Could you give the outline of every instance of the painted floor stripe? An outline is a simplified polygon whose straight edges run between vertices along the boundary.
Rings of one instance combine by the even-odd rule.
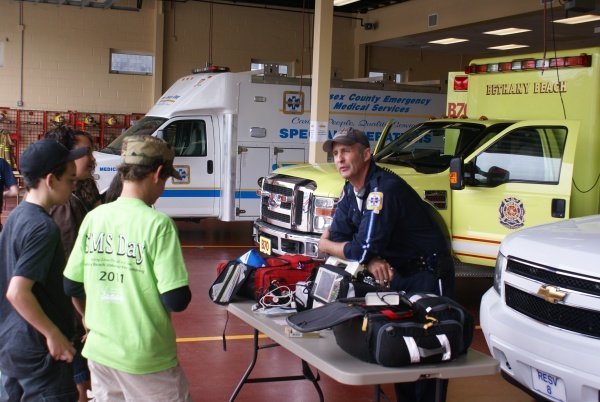
[[[189,342],[216,341],[222,341],[222,336],[211,336],[209,337],[203,337],[181,338],[176,338],[176,342],[180,343]],[[229,335],[231,336],[226,336],[226,340],[236,340],[253,339],[254,335]],[[263,334],[259,334],[259,338],[267,338],[267,336]]]

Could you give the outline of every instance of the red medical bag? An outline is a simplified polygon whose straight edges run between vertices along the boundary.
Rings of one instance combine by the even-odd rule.
[[[282,286],[286,287],[293,292],[297,282],[306,281],[318,263],[310,257],[302,255],[284,255],[276,257],[265,258],[266,266],[252,269],[244,284],[237,293],[237,295],[251,299],[258,300],[271,289]],[[217,275],[224,269],[228,262],[226,261],[218,264],[217,269]]]

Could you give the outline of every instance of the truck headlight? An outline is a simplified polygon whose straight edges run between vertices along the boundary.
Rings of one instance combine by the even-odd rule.
[[[501,285],[502,271],[506,264],[507,259],[503,254],[499,252],[497,257],[496,262],[494,269],[493,287],[498,294],[501,295]]]
[[[332,220],[335,209],[335,201],[333,198],[323,197],[315,197],[313,205],[314,205],[313,214],[313,230],[316,232],[321,233],[327,228],[331,225]]]

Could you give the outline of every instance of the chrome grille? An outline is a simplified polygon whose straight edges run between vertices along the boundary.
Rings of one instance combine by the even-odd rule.
[[[267,206],[263,205],[261,209],[261,217],[267,221],[271,221],[274,220],[290,224],[290,216],[285,214],[274,212],[270,210],[269,210]]]
[[[263,191],[280,194],[287,196],[292,196],[294,191],[293,188],[290,188],[282,186],[276,185],[266,182],[263,185]]]
[[[261,201],[261,219],[268,223],[288,229],[310,232],[312,228],[310,225],[310,201],[312,197],[312,192],[315,187],[313,182],[301,178],[279,175],[264,180],[263,183]]]

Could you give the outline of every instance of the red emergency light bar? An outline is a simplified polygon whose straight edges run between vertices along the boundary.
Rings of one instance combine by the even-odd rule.
[[[192,72],[193,74],[206,73],[212,73],[229,72],[231,68],[227,67],[217,66],[211,66],[213,65],[202,68],[193,69]]]
[[[476,74],[500,72],[517,71],[542,70],[550,68],[586,67],[590,67],[592,62],[592,56],[587,54],[583,54],[576,56],[572,56],[544,59],[520,59],[509,62],[504,62],[484,64],[472,64],[465,67],[465,74]]]

